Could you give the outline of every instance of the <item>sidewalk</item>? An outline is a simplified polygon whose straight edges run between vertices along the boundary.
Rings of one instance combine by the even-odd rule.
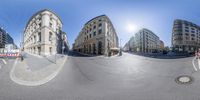
[[[127,52],[127,53],[135,55],[147,57],[161,59],[175,59],[182,58],[191,57],[193,56],[183,55],[170,55],[159,53],[139,53]]]
[[[46,57],[39,56],[38,58],[38,55],[33,55],[26,53],[24,57],[24,60],[31,70],[34,71],[38,70],[44,67],[41,66],[48,66],[52,64],[55,64],[56,61],[62,57],[62,55],[60,54],[53,55]]]
[[[51,60],[51,57],[45,58],[40,58],[32,56],[27,54],[26,56],[28,56],[22,62],[18,59],[16,59],[12,69],[10,73],[10,76],[11,80],[19,84],[29,86],[35,86],[44,84],[51,80],[59,73],[67,59],[67,57],[66,55],[62,57],[60,56],[62,55],[58,55],[59,58],[55,61],[57,62],[55,63],[47,60]]]

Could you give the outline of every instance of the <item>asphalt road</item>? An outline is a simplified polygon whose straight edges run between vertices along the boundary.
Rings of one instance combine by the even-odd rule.
[[[41,86],[31,87],[19,85],[13,82],[9,78],[9,72],[14,61],[10,59],[8,64],[0,69],[0,99],[3,100],[200,100],[200,72],[194,72],[192,65],[192,57],[187,58],[173,59],[160,59],[144,57],[125,53],[121,56],[110,57],[110,58],[101,56],[93,57],[85,56],[70,51],[68,59],[65,64],[61,72],[54,79],[47,83]],[[192,84],[183,85],[175,83],[175,78],[181,75],[189,75],[195,78]]]

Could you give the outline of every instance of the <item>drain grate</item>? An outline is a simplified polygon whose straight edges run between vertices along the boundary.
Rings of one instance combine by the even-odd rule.
[[[176,83],[181,84],[191,84],[194,80],[195,79],[191,76],[187,75],[182,75],[178,77],[175,79],[175,81]]]

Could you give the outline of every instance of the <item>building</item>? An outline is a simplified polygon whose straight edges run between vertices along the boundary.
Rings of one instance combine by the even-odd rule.
[[[128,42],[127,42],[123,48],[124,51],[136,52],[136,48],[135,45],[136,47],[135,41],[135,37],[133,35]]]
[[[47,9],[44,9],[34,14],[29,20],[25,28],[23,36],[23,50],[28,53],[45,56],[52,55],[59,53],[63,53],[64,49],[68,49],[68,46],[64,44],[68,44],[67,40],[66,33],[62,31],[62,22],[60,18],[53,12]]]
[[[6,40],[6,34],[7,34],[5,30],[2,28],[0,28],[0,48],[5,48]]]
[[[7,33],[6,36],[6,42],[7,40],[6,44],[14,44],[14,41],[12,37]]]
[[[197,25],[191,22],[179,19],[176,19],[174,22],[173,26],[172,35],[172,45],[175,52],[186,52],[190,53],[195,51],[196,50],[200,47],[200,26]]]
[[[68,52],[70,47],[69,44],[67,34],[64,32],[62,32],[62,38],[61,36],[62,40],[62,41],[60,45],[59,46],[62,46],[62,52],[61,50],[62,54],[64,54]],[[60,48],[61,47],[59,47],[59,48]]]
[[[1,27],[0,28],[0,48],[5,48],[5,44],[9,44],[8,43],[10,44],[14,44],[13,38]]]
[[[8,52],[12,52],[14,50],[18,49],[17,46],[18,45],[12,44],[5,44],[5,50]]]
[[[165,47],[164,48],[164,43],[161,39],[160,42],[160,51],[163,51]]]
[[[76,51],[89,54],[100,55],[109,55],[109,54],[113,55],[117,53],[119,49],[118,48],[118,37],[116,32],[111,21],[110,20],[106,15],[100,15],[102,16],[98,16],[90,20],[86,23],[85,24],[81,31],[75,40],[74,47],[72,48]]]
[[[160,47],[160,44],[159,37],[151,31],[145,28],[142,29],[138,32],[135,34],[135,42],[136,46],[135,44],[136,50],[137,52],[146,53],[151,53],[158,52]]]
[[[124,52],[129,52],[130,50],[130,45],[128,41],[124,46],[123,49]]]

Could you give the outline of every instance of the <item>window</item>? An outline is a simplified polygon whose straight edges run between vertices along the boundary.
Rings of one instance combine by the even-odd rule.
[[[94,31],[93,36],[96,36],[96,32],[95,33]]]
[[[109,30],[107,33],[108,37],[109,35]]]
[[[41,27],[41,23],[39,23],[39,27]]]
[[[49,52],[51,56],[52,53],[52,47],[49,47]]]
[[[185,22],[185,26],[188,26],[190,24],[186,23]]]
[[[196,35],[192,34],[190,35],[194,37]]]
[[[191,31],[191,33],[195,33],[195,31]]]
[[[49,41],[52,41],[52,34],[53,33],[49,32]]]
[[[41,42],[41,32],[39,32],[38,35],[39,38],[38,39],[39,42]]]
[[[102,23],[98,23],[100,24],[97,26],[101,27],[102,25]]]
[[[49,27],[53,28],[52,27],[52,23],[49,23]]]
[[[189,32],[189,30],[185,30],[185,32]]]
[[[89,36],[91,39],[91,34]]]
[[[34,43],[36,43],[36,36],[34,34]]]
[[[99,29],[98,32],[98,34],[101,34],[102,33],[102,29]]]
[[[93,26],[93,29],[96,29],[96,26]]]

